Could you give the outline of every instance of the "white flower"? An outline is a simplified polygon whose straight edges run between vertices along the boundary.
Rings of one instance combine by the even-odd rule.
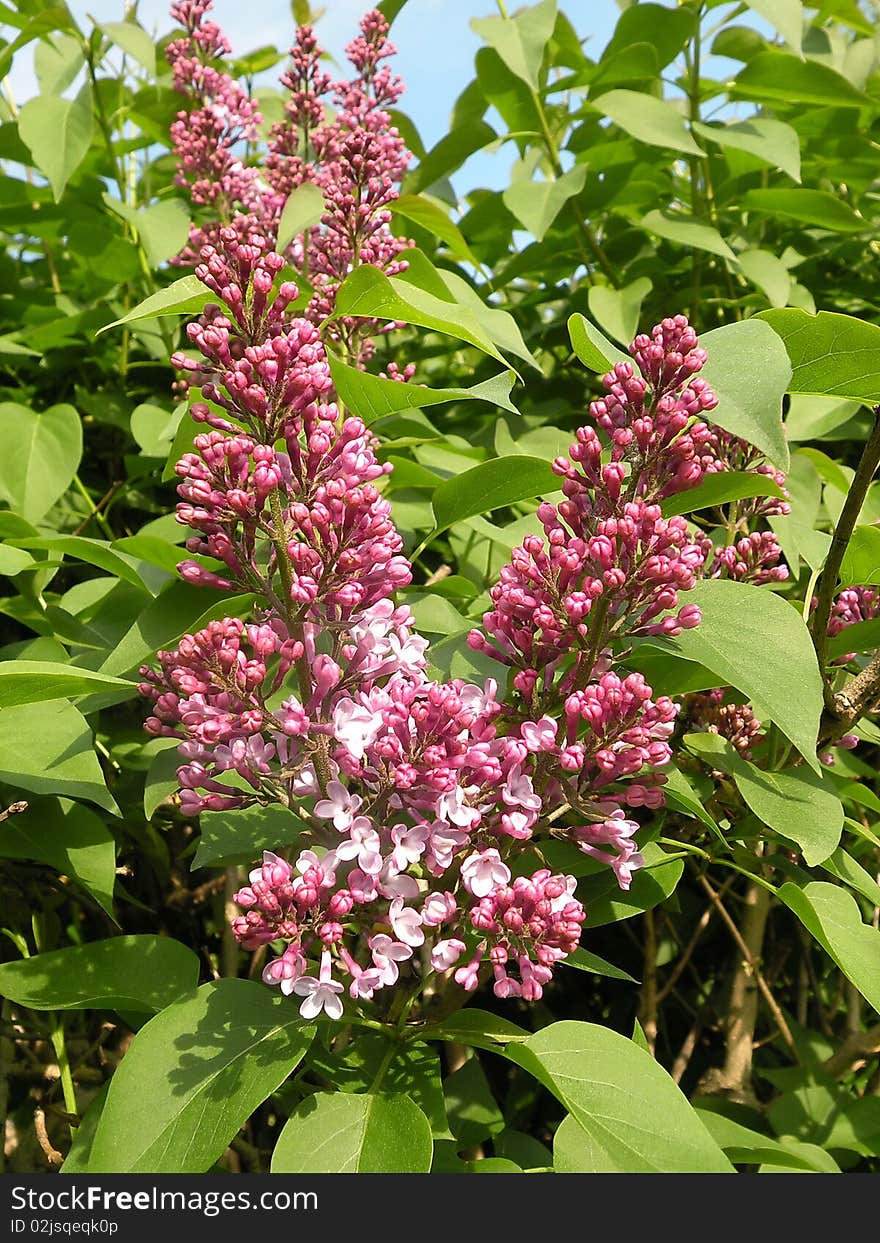
[[[368,943],[371,951],[374,964],[381,974],[382,985],[391,985],[397,982],[399,974],[398,962],[405,961],[412,957],[412,948],[405,944],[394,941],[388,934],[381,933],[371,937]]]
[[[383,862],[380,852],[381,840],[368,817],[358,816],[352,822],[349,832],[349,839],[335,848],[335,853],[338,858],[345,860],[357,859],[358,866],[365,874],[373,876],[378,875],[382,869]]]
[[[434,970],[438,972],[444,972],[450,970],[458,960],[465,949],[465,943],[460,940],[453,938],[436,943],[431,953],[431,963]]]
[[[302,976],[293,983],[293,991],[304,998],[299,1011],[302,1017],[308,1019],[316,1018],[322,1011],[332,1020],[337,1021],[343,1016],[343,1004],[339,996],[343,990],[343,986],[331,978],[332,961],[329,951],[325,950],[322,955],[322,959],[319,977]]]
[[[508,883],[511,877],[510,869],[501,861],[499,853],[496,849],[489,849],[482,852],[470,855],[462,864],[461,872],[464,885],[473,896],[481,898],[491,893],[493,889]]]
[[[315,804],[314,810],[316,815],[324,819],[331,819],[335,828],[341,832],[347,831],[350,827],[355,816],[362,804],[360,796],[350,794],[339,781],[329,781],[327,788],[327,797]]]
[[[398,940],[411,947],[417,947],[424,943],[425,937],[422,929],[420,915],[414,908],[404,906],[404,901],[403,897],[397,897],[392,902],[389,909],[389,916],[394,935]]]
[[[333,712],[332,721],[334,737],[345,746],[354,759],[358,760],[362,759],[367,748],[377,737],[382,727],[383,721],[382,714],[348,699],[337,704]]]

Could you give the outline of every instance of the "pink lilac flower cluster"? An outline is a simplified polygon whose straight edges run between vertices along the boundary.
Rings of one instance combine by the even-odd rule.
[[[411,612],[393,597],[412,577],[388,504],[378,487],[386,471],[364,422],[338,413],[322,343],[313,325],[292,313],[298,291],[280,278],[283,261],[257,232],[244,241],[231,226],[202,249],[197,274],[216,300],[187,332],[197,358],[180,352],[173,360],[203,391],[191,411],[207,427],[178,465],[179,520],[192,530],[181,572],[190,581],[255,595],[252,618],[213,621],[143,669],[141,691],[152,704],[148,732],[180,741],[180,807],[186,815],[273,804],[292,809],[290,850],[269,852],[238,894],[234,934],[245,949],[275,948],[262,978],[299,997],[302,1015],[340,1017],[345,989],[356,1005],[379,997],[407,972],[420,984],[431,968],[469,993],[488,977],[497,996],[538,1000],[556,965],[576,948],[586,915],[571,877],[548,869],[534,839],[556,837],[575,844],[628,888],[643,860],[635,840],[638,808],[658,809],[678,706],[617,661],[635,635],[675,635],[700,623],[699,610],[681,599],[702,571],[704,554],[681,517],[664,519],[657,501],[669,473],[656,471],[657,453],[622,453],[605,463],[595,430],[580,428],[570,457],[556,461],[564,498],[537,511],[544,535],[526,538],[492,590],[492,609],[469,641],[510,675],[506,694],[497,680],[437,682],[427,672],[426,642],[415,633]],[[709,408],[714,398],[696,375],[703,357],[681,317],[662,327],[634,352],[667,399],[663,410]]]
[[[178,162],[176,185],[187,188],[192,204],[207,209],[208,224],[191,228],[189,244],[180,258],[185,262],[192,262],[205,244],[215,238],[218,227],[238,214],[246,216],[260,211],[259,171],[245,163],[245,146],[257,140],[261,117],[253,100],[217,62],[232,50],[220,27],[205,17],[212,8],[211,0],[179,0],[171,6],[171,17],[183,28],[183,34],[167,44],[166,57],[171,68],[174,89],[188,99],[191,108],[179,112],[170,130],[173,150]]]
[[[254,104],[233,78],[214,63],[231,48],[216,24],[206,19],[211,0],[178,0],[171,12],[185,32],[168,47],[175,88],[194,102],[190,112],[181,112],[172,129],[172,143],[178,159],[178,183],[189,186],[193,200],[216,218],[194,228],[181,262],[195,262],[205,243],[216,242],[219,227],[232,227],[242,241],[261,234],[274,243],[287,197],[306,182],[321,188],[325,202],[321,222],[292,239],[289,258],[314,288],[304,316],[318,325],[333,314],[338,286],[357,265],[368,264],[393,277],[407,268],[402,253],[413,244],[392,234],[390,210],[411,157],[389,113],[403,91],[402,83],[385,62],[397,51],[388,38],[388,21],[375,9],[360,22],[361,33],[345,49],[355,75],[350,81],[333,82],[322,66],[323,53],[310,26],[299,27],[281,83],[288,90],[284,119],[271,127],[262,168],[246,163],[246,145],[256,143],[261,119]],[[362,363],[371,354],[371,338],[387,328],[382,322],[345,317],[328,328],[329,338],[342,345],[353,360]],[[325,105],[331,99],[338,109],[333,117],[325,115]]]

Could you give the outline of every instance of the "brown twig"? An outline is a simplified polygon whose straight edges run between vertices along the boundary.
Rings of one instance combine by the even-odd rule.
[[[851,1032],[842,1043],[837,1051],[823,1063],[822,1069],[832,1077],[837,1078],[863,1065],[868,1058],[880,1052],[880,1022],[865,1031]]]
[[[45,1113],[42,1107],[38,1106],[34,1111],[34,1126],[38,1142],[49,1164],[54,1168],[60,1167],[64,1160],[64,1155],[54,1147],[48,1135],[46,1124]]]
[[[792,1034],[786,1020],[765,979],[756,960],[734,921],[726,909],[718,893],[703,875],[697,878],[727,927],[749,970],[753,977],[792,1056],[796,1062],[800,1061]]]

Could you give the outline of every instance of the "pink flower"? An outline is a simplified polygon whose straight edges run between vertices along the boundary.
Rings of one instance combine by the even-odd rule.
[[[450,970],[458,960],[466,947],[464,941],[452,938],[435,943],[431,956],[431,964],[433,969],[440,973]]]
[[[349,829],[349,839],[335,847],[335,853],[338,858],[345,860],[356,859],[360,870],[368,875],[375,876],[381,872],[383,861],[380,853],[381,843],[379,836],[369,819],[359,815],[353,820]]]
[[[413,908],[404,906],[404,901],[403,897],[397,897],[391,903],[389,910],[389,917],[394,935],[398,940],[411,947],[417,947],[424,943],[425,937],[422,927],[419,913]]]
[[[354,759],[362,760],[367,747],[375,740],[382,728],[383,720],[382,714],[348,699],[337,704],[333,713],[332,722],[334,737],[345,746]]]
[[[349,830],[355,816],[362,804],[362,800],[359,796],[350,794],[348,790],[338,781],[330,781],[327,786],[327,797],[317,802],[314,809],[316,815],[324,819],[331,819],[335,828],[342,832]]]
[[[406,944],[394,940],[386,934],[380,933],[370,938],[368,942],[371,952],[374,965],[381,972],[382,985],[393,985],[397,981],[399,974],[398,963],[407,960],[412,957],[412,947]]]
[[[343,1004],[339,996],[343,990],[343,986],[331,978],[332,962],[329,950],[325,950],[322,954],[319,977],[302,976],[294,981],[293,989],[296,994],[304,998],[299,1011],[304,1019],[314,1019],[323,1011],[330,1020],[338,1021],[343,1015]]]
[[[495,888],[508,882],[511,876],[510,869],[502,862],[498,851],[493,848],[469,856],[462,864],[461,873],[463,882],[468,891],[476,897],[481,898],[487,895]]]

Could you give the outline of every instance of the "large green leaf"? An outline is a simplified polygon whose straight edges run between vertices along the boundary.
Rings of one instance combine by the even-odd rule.
[[[517,455],[484,462],[440,484],[434,492],[432,501],[435,520],[435,535],[466,518],[558,490],[559,480],[546,460],[523,455]]]
[[[254,598],[249,595],[231,595],[226,591],[198,587],[180,581],[174,582],[148,605],[117,644],[105,661],[99,672],[113,676],[129,672],[149,658],[158,650],[166,647],[185,633],[197,630],[215,618],[243,616]]]
[[[0,858],[32,860],[49,866],[59,873],[74,879],[91,894],[112,919],[116,862],[115,841],[103,821],[92,810],[66,799],[41,798],[31,802],[26,811],[8,819],[0,828]]]
[[[146,584],[137,569],[137,559],[113,548],[105,541],[61,533],[46,537],[29,538],[16,540],[16,547],[58,552],[96,566],[142,590],[146,590]]]
[[[671,103],[640,91],[616,89],[591,100],[592,106],[609,118],[620,128],[633,137],[652,146],[663,147],[690,155],[699,156],[704,154],[690,133],[683,114]]]
[[[762,117],[755,117],[746,120],[721,124],[694,123],[693,130],[702,138],[716,143],[721,146],[741,150],[753,155],[763,162],[786,173],[796,182],[801,181],[801,166],[800,145],[797,131],[791,126],[779,120]]]
[[[169,937],[145,934],[119,937],[46,953],[0,966],[0,993],[16,1003],[35,1010],[110,1009],[157,1012],[179,996],[196,988],[200,963],[191,949]]]
[[[49,181],[56,202],[60,201],[68,181],[84,159],[90,147],[94,128],[91,90],[87,83],[72,101],[57,95],[39,95],[29,100],[22,106],[19,116],[19,132],[22,140],[30,151],[35,166]]]
[[[739,271],[753,284],[764,292],[773,307],[785,307],[789,302],[792,286],[792,278],[788,269],[778,257],[769,251],[761,249],[751,249],[738,254]]]
[[[864,585],[880,583],[880,527],[864,525],[855,527],[844,555],[840,570],[840,586]]]
[[[201,836],[193,865],[195,869],[207,866],[226,866],[234,862],[248,862],[260,856],[265,848],[274,851],[292,844],[308,826],[290,809],[277,805],[261,806],[255,805],[230,812],[219,811],[203,813],[200,817]],[[175,754],[176,764],[180,762]]]
[[[701,373],[717,395],[719,403],[709,416],[711,421],[758,447],[771,462],[783,469],[789,466],[789,452],[782,421],[782,400],[791,379],[791,367],[786,350],[774,332],[769,332],[760,320],[749,319],[701,334],[700,343],[707,353],[708,360]],[[748,369],[749,383],[743,384],[744,367]]]
[[[843,806],[831,787],[815,772],[802,766],[776,771],[763,771],[739,755],[731,744],[717,734],[690,734],[684,739],[689,749],[712,766],[731,774],[746,804],[762,822],[799,847],[807,864],[813,866],[823,863],[837,849],[844,822]]]
[[[399,197],[391,206],[392,214],[396,217],[411,221],[432,233],[443,241],[454,256],[476,268],[480,268],[480,263],[469,247],[461,231],[437,203],[421,195],[406,194]]]
[[[839,198],[830,192],[806,188],[796,187],[777,189],[773,188],[748,190],[741,199],[741,205],[746,211],[755,212],[774,217],[786,217],[806,224],[840,232],[858,232],[870,228],[870,223],[856,213]]]
[[[760,719],[774,722],[818,772],[815,750],[823,699],[821,678],[811,638],[799,611],[773,592],[754,586],[721,579],[699,581],[693,590],[680,596],[681,602],[698,604],[702,612],[702,623],[668,642],[679,654],[715,672],[726,683],[738,689],[750,698]]]
[[[324,195],[319,187],[310,182],[304,182],[292,191],[286,201],[279,220],[275,245],[276,250],[282,254],[296,237],[320,223],[324,212]]]
[[[642,303],[653,287],[650,278],[640,277],[618,289],[593,284],[588,291],[588,303],[591,314],[613,339],[627,347],[638,331]]]
[[[595,1024],[566,1021],[551,1024],[522,1044],[507,1047],[506,1055],[541,1081],[566,1107],[580,1133],[573,1132],[570,1125],[555,1149],[557,1168],[564,1172],[645,1173],[734,1172],[729,1162],[673,1080],[651,1055],[619,1033]]]
[[[504,203],[522,226],[541,242],[566,202],[582,190],[586,180],[587,171],[585,166],[580,165],[550,181],[520,180],[515,182],[502,193]]]
[[[661,503],[664,518],[723,505],[736,500],[767,496],[784,497],[782,489],[766,476],[755,472],[720,472],[707,475],[697,487],[673,495]]]
[[[513,17],[497,16],[474,18],[470,21],[471,28],[495,50],[513,74],[525,82],[536,92],[539,87],[539,74],[545,48],[553,32],[556,20],[557,7],[556,0],[542,0],[542,2],[519,11]]]
[[[797,308],[762,311],[759,318],[766,320],[783,341],[792,365],[790,392],[818,395],[828,394],[867,403],[880,402],[880,327],[851,316],[823,311],[813,316]]]
[[[89,1166],[90,1173],[199,1173],[209,1169],[256,1107],[275,1091],[305,1055],[315,1031],[304,1024],[292,1002],[256,981],[225,979],[205,985],[173,1002],[139,1030],[114,1076],[94,1140]]]
[[[329,357],[331,373],[339,400],[352,412],[368,424],[398,411],[431,406],[453,401],[472,400],[482,401],[515,414],[519,413],[509,398],[514,376],[512,372],[506,372],[468,388],[444,388],[401,382],[369,374],[345,363],[330,352]]]
[[[156,75],[155,43],[147,32],[134,21],[128,21],[105,22],[100,24],[100,29],[106,36],[126,53],[131,56],[145,68],[150,76]]]
[[[361,1095],[339,1092],[317,1094],[307,1097],[295,1110],[281,1132],[272,1156],[271,1173],[302,1174],[329,1173],[427,1173],[431,1167],[432,1139],[430,1123],[420,1109],[406,1096]]]
[[[353,271],[340,286],[335,303],[335,314],[409,323],[446,334],[469,343],[507,366],[506,362],[475,315],[467,308],[440,298],[410,283],[386,276],[375,267],[363,265]]]
[[[135,684],[86,669],[68,665],[22,659],[0,663],[0,709],[85,695],[97,692],[111,692],[120,702],[133,696],[136,692]]]
[[[151,266],[156,267],[164,261],[177,255],[185,246],[189,235],[190,219],[188,210],[180,199],[167,199],[151,205],[134,208],[114,198],[109,194],[104,194],[104,201],[108,208],[131,224]]]
[[[840,886],[824,882],[809,882],[801,887],[789,881],[778,890],[778,898],[787,905],[874,1009],[880,1013],[880,932],[863,922],[856,899]]]
[[[733,262],[736,256],[715,227],[693,217],[680,214],[653,209],[640,220],[641,227],[664,239],[674,242],[681,246],[706,251]]]
[[[4,709],[0,714],[0,779],[16,788],[42,794],[62,794],[91,801],[117,815],[118,807],[106,787],[102,771],[93,747],[91,730],[83,716],[68,702],[61,700],[47,703],[33,703]]]
[[[802,60],[790,54],[769,49],[753,57],[735,79],[731,91],[733,97],[761,101],[779,102],[790,105],[815,104],[838,108],[863,107],[868,103],[866,96],[858,90],[844,77],[829,67],[814,60]]]
[[[164,315],[180,315],[200,313],[212,296],[200,280],[194,275],[189,275],[180,278],[156,293],[151,295],[133,308],[120,318],[105,325],[98,330],[98,335],[120,325],[154,319]]]
[[[592,371],[602,373],[610,371],[618,361],[629,361],[628,356],[612,345],[595,326],[580,313],[574,313],[569,317],[568,328],[573,350],[581,362]]]
[[[72,406],[65,404],[53,406],[43,412],[38,412],[16,403],[0,402],[0,433],[3,439],[3,452],[0,456],[0,496],[15,511],[31,522],[39,522],[66,489],[77,471],[82,453],[82,428],[78,413]]]

